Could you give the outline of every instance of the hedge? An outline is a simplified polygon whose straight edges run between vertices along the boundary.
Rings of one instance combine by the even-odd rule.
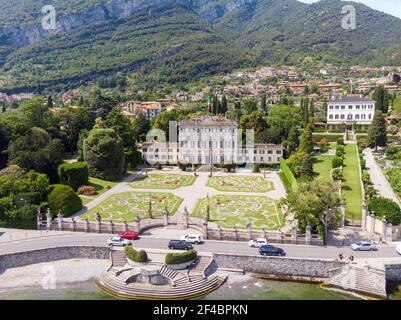
[[[128,259],[134,262],[140,263],[144,263],[148,261],[148,257],[146,252],[142,250],[140,251],[136,251],[132,246],[129,246],[125,247],[125,254]]]
[[[194,250],[189,250],[189,251],[182,253],[170,253],[166,255],[165,262],[168,265],[180,264],[184,263],[189,262],[196,259],[197,257],[197,252]]]
[[[50,187],[50,191],[48,195],[48,204],[51,211],[53,215],[57,215],[60,210],[64,217],[68,217],[73,214],[77,212],[83,208],[83,204],[81,199],[74,191],[70,186],[58,184],[59,185],[53,185]]]
[[[370,212],[374,211],[375,216],[383,218],[384,216],[388,222],[396,226],[401,224],[401,210],[397,203],[389,199],[381,197],[372,197],[368,203],[368,207]]]
[[[334,157],[332,161],[332,167],[334,168],[338,168],[342,166],[343,166],[343,159],[340,157]]]
[[[79,186],[87,185],[89,180],[89,172],[87,163],[83,162],[76,162],[78,163],[63,164],[58,167],[58,172],[60,183],[68,185],[74,189],[74,190],[78,190]]]
[[[329,142],[336,142],[339,138],[343,137],[343,134],[313,134],[313,139],[314,143],[316,143],[322,139],[322,138],[326,138]]]
[[[41,194],[38,192],[32,192],[28,193],[20,193],[15,196],[15,206],[16,204],[17,208],[21,208],[27,205],[39,205],[41,202],[41,198],[42,200]]]
[[[280,164],[280,169],[282,174],[280,176],[286,181],[283,181],[284,185],[286,185],[290,187],[291,191],[296,191],[298,188],[298,183],[293,173],[292,172],[284,159],[281,159]]]
[[[344,153],[343,147],[342,145],[338,145],[336,151],[336,155],[337,157],[341,157],[341,158],[343,157],[343,153]]]

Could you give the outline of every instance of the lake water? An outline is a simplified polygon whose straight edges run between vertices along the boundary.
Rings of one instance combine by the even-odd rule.
[[[222,288],[201,299],[204,300],[233,300],[237,299],[246,300],[351,300],[356,298],[351,295],[334,292],[320,288],[319,285],[307,283],[275,281],[248,277],[233,276]],[[0,293],[0,300],[99,300],[113,300],[114,298],[100,291],[92,280],[91,282],[79,283],[66,287],[53,290],[29,289]],[[392,286],[389,298],[393,300],[401,300],[401,286]]]

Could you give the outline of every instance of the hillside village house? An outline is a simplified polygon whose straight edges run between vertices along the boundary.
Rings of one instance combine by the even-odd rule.
[[[375,101],[365,98],[361,96],[346,96],[328,102],[327,121],[328,126],[329,130],[335,128],[339,125],[345,124],[347,131],[354,131],[358,128],[354,128],[355,124],[361,126],[365,127],[371,125],[374,116],[375,110]]]
[[[208,165],[209,164],[233,163],[240,164],[250,163],[263,164],[272,164],[279,163],[283,155],[283,146],[270,144],[254,144],[242,145],[241,139],[236,121],[229,120],[223,117],[214,117],[207,116],[196,118],[192,120],[187,120],[179,122],[179,129],[178,142],[167,142],[149,141],[142,144],[142,152],[144,160],[152,164],[158,163],[165,164],[176,164],[176,162]]]
[[[162,112],[162,104],[161,102],[153,101],[149,102],[135,101],[129,101],[121,104],[117,107],[122,113],[123,115],[132,120],[133,119],[140,113],[142,113],[146,115],[147,119],[151,119],[155,117]]]

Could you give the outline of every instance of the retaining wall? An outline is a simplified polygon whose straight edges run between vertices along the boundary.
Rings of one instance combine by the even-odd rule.
[[[385,268],[386,280],[392,282],[401,282],[401,264],[388,264],[383,267]]]
[[[108,260],[110,256],[110,249],[107,247],[83,246],[67,246],[65,247],[60,247],[41,249],[23,252],[0,255],[0,272],[2,272],[6,269],[11,268],[21,267],[29,265],[54,261],[74,259],[91,259]]]

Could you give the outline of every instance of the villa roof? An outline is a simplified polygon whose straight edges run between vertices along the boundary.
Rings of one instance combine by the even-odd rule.
[[[346,96],[327,102],[331,104],[336,103],[355,103],[357,102],[374,103],[376,102],[372,100],[365,97],[357,96]]]

